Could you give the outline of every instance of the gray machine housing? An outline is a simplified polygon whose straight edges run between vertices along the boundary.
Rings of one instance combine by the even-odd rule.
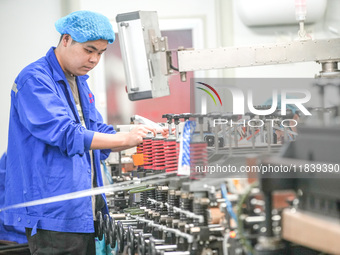
[[[124,66],[127,85],[128,98],[133,101],[138,100],[166,96],[170,94],[166,66],[166,58],[167,42],[166,38],[162,37],[159,29],[157,12],[153,11],[139,11],[121,14],[116,15],[116,21],[118,25],[119,39]],[[161,47],[158,47],[160,41],[164,42]]]

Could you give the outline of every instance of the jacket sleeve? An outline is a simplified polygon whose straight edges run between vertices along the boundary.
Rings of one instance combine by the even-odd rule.
[[[16,108],[19,114],[21,123],[32,135],[45,143],[50,145],[59,147],[62,152],[68,156],[72,156],[79,153],[80,155],[89,150],[93,138],[94,132],[86,129],[80,124],[77,124],[69,115],[63,100],[60,97],[56,91],[54,82],[48,75],[40,75],[42,76],[33,75],[22,83],[17,85],[17,93],[14,94],[16,104]]]
[[[101,115],[97,109],[96,108],[97,124],[98,132],[111,134],[115,134],[116,132],[113,127],[112,125],[108,125],[104,123],[103,124],[103,119]],[[109,149],[102,149],[104,150],[100,150],[100,160],[104,160],[108,157],[111,152],[111,150]]]

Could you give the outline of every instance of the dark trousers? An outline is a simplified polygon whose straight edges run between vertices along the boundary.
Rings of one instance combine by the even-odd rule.
[[[30,251],[32,255],[91,255],[95,255],[96,251],[95,246],[95,233],[76,233],[58,232],[46,230],[37,229],[37,233],[33,236],[31,236],[32,229],[26,227],[26,234],[28,241]]]

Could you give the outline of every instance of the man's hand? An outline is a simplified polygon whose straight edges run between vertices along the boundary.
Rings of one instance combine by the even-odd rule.
[[[169,136],[169,131],[168,127],[160,127],[156,129],[156,133],[158,133],[162,134],[163,137],[166,138]],[[172,132],[176,131],[175,130],[175,128],[172,128]]]
[[[143,125],[137,125],[129,132],[119,132],[115,134],[107,134],[103,133],[95,132],[91,145],[90,149],[110,149],[114,151],[119,151],[127,149],[138,145],[143,142],[143,138],[151,131],[155,137],[158,131],[160,133],[165,137],[169,136],[167,128],[161,128],[157,129]]]
[[[141,125],[137,125],[136,127],[132,129],[129,133],[126,133],[127,139],[127,146],[131,146],[132,147],[137,145],[143,142],[143,138],[150,132],[152,132],[155,137],[156,135],[156,130],[153,128],[147,126]]]

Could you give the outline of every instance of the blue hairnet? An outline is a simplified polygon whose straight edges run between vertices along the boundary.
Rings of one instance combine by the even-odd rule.
[[[69,34],[72,38],[74,40],[81,43],[88,41],[96,40],[100,39],[107,40],[111,44],[115,39],[115,34],[113,30],[112,26],[108,18],[101,14],[95,12],[87,11],[76,11],[56,21],[55,26],[57,31],[62,34]]]

